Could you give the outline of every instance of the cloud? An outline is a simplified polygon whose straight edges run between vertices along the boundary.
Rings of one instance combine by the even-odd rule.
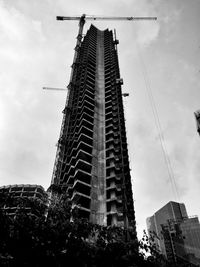
[[[160,21],[161,23],[161,34],[163,34],[163,36],[166,42],[168,43],[172,41],[177,38],[176,33],[177,35],[177,25],[179,25],[179,21],[183,12],[183,7],[175,7],[177,8],[172,7],[168,2],[167,7],[167,8],[169,12],[161,13]],[[161,8],[160,10],[162,10]]]
[[[48,176],[50,183],[50,169],[52,172],[53,161],[50,155],[55,150],[54,143],[50,144],[48,142],[54,132],[55,120],[53,109],[57,103],[53,99],[53,95],[45,97],[42,91],[42,79],[53,75],[48,73],[52,71],[52,68],[57,66],[57,62],[50,67],[45,69],[45,60],[48,56],[49,62],[54,61],[56,55],[52,53],[52,45],[49,45],[49,49],[44,49],[46,45],[46,37],[42,30],[41,22],[33,19],[25,15],[18,9],[12,6],[5,6],[3,1],[0,1],[0,25],[1,35],[0,40],[1,46],[0,55],[1,59],[0,68],[0,81],[1,85],[0,98],[0,130],[1,128],[0,143],[1,151],[0,155],[1,159],[0,164],[0,181],[1,185],[8,183],[35,183],[40,180],[43,176]],[[53,111],[46,109],[50,104]],[[51,120],[46,120],[46,115],[50,116]],[[54,75],[55,81],[59,74]],[[43,104],[47,99],[50,103]],[[48,134],[48,138],[45,138]]]
[[[156,21],[147,21],[145,22],[139,22],[138,27],[137,25],[136,36],[137,40],[140,45],[144,45],[145,46],[149,45],[149,44],[157,39],[159,34],[160,28],[160,26],[158,22]]]
[[[4,36],[4,38],[8,38],[10,41],[21,42],[33,41],[38,40],[43,41],[44,39],[41,28],[41,22],[32,20],[26,17],[16,9],[17,8],[12,7],[9,9],[6,8],[3,2],[4,1],[0,1],[0,28]]]

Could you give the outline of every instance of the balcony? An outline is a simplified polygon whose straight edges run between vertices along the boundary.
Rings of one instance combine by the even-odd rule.
[[[74,175],[70,175],[68,176],[65,172],[63,179],[63,183],[66,183],[68,185],[73,185],[74,183]]]
[[[121,183],[122,179],[122,175],[120,174],[116,174],[115,171],[112,171],[111,173],[106,176],[106,181],[108,184],[113,181],[115,181]]]
[[[87,161],[86,154],[84,158],[85,159],[83,159],[76,157],[71,158],[69,162],[66,164],[65,165],[63,170],[64,176],[73,176],[75,171],[75,169],[80,169],[90,173],[91,171],[92,166],[90,162],[91,162],[91,158],[90,156],[90,161]],[[83,151],[82,154],[83,156]],[[73,162],[73,166],[72,164]]]
[[[108,100],[110,101],[106,101],[105,106],[106,109],[113,106],[112,100]]]
[[[91,174],[83,170],[76,170],[75,173],[74,177],[76,181],[77,180],[81,181],[87,184],[90,184],[91,182]]]
[[[78,129],[77,136],[81,134],[79,133],[82,133],[93,139],[93,131],[92,130],[87,128],[83,125],[84,126],[82,126],[79,128]]]
[[[75,203],[72,203],[72,210],[76,208],[79,210],[78,213],[79,214],[81,218],[87,218],[89,221],[90,213],[90,208],[86,208],[81,206],[81,204],[76,205],[78,204]]]
[[[79,180],[76,180],[73,186],[73,190],[80,193],[88,196],[89,198],[90,196],[91,185],[83,182]]]
[[[76,118],[76,120],[79,119],[80,115],[83,113],[85,113],[91,116],[92,118],[94,115],[94,109],[92,109],[87,106],[84,106],[84,105],[80,108],[78,108],[78,112]]]
[[[77,161],[77,159],[81,159],[87,161],[89,163],[91,163],[92,159],[92,155],[91,154],[86,152],[86,151],[79,149],[81,150],[77,149],[73,149],[71,155],[68,155],[65,161],[66,162],[66,166],[70,166],[73,165],[74,167]],[[67,167],[64,169],[67,170]]]
[[[119,131],[119,127],[112,124],[111,124],[107,126],[106,127],[106,135],[108,132]]]
[[[90,208],[90,201],[91,201],[90,197],[86,195],[76,191],[74,191],[72,197],[71,196],[71,200],[74,204],[75,201],[76,204],[80,204],[81,206],[82,207],[88,209]]]
[[[107,91],[105,97],[105,102],[112,101],[112,98],[110,93],[109,95]]]
[[[112,162],[115,156],[113,152],[112,152],[107,155],[106,156],[106,162],[108,160],[112,160]]]
[[[106,200],[107,203],[116,202],[121,204],[122,202],[122,198],[120,197],[114,196],[116,197],[112,197]]]
[[[110,131],[110,132],[106,134],[106,142],[108,142],[112,140],[113,142],[115,135],[116,134],[112,131]]]
[[[90,137],[84,134],[80,134],[80,136],[79,136],[77,141],[80,142],[82,141],[83,142],[86,144],[90,145],[91,147],[93,144],[93,139]]]
[[[79,159],[76,164],[75,167],[77,169],[79,169],[85,171],[89,173],[91,172],[92,166],[91,164],[81,159]]]
[[[80,199],[81,198],[85,198],[89,200],[90,200],[90,196],[84,194],[75,190],[74,191],[72,195],[71,200],[72,201],[76,201]]]
[[[79,114],[78,113],[79,117],[78,120],[81,121],[82,121],[83,118],[87,121],[91,123],[93,126],[94,117],[90,115],[90,114],[85,111],[83,113]]]
[[[81,141],[78,145],[77,148],[77,149],[85,151],[89,154],[93,153],[92,152],[92,146],[90,146],[90,145],[85,143]]]
[[[118,211],[117,209],[115,210],[107,211],[107,216],[117,215],[119,217],[123,217],[123,213]]]
[[[89,102],[87,98],[84,98],[83,101],[79,102],[78,108],[81,109],[85,106],[90,109],[92,110],[90,111],[94,111],[94,103],[91,103],[90,100]]]
[[[105,118],[106,116],[106,120],[107,120],[111,118],[112,118],[113,115],[112,110],[111,108],[109,112],[107,110],[106,114]]]
[[[83,125],[81,125],[81,128],[78,124],[73,130],[73,131],[70,132],[69,136],[70,136],[74,137],[75,135],[78,136],[81,134],[79,133],[83,133],[91,137],[92,139],[93,135],[93,129],[90,129],[86,127]]]
[[[93,99],[94,96],[94,86],[92,87],[88,85],[85,87],[85,92],[89,93]]]
[[[92,123],[88,121],[84,118],[83,117],[78,126],[79,127],[84,126],[90,130],[93,130],[93,123]]]
[[[90,86],[90,87],[94,88],[95,84],[95,81],[91,82],[93,81],[87,80],[86,79],[85,84],[86,86]]]
[[[117,184],[112,184],[114,185],[110,185],[110,186],[106,188],[106,191],[113,191],[114,190],[120,192],[122,190],[122,186]]]
[[[79,150],[77,154],[77,158],[76,156],[77,159],[81,159],[86,161],[90,163],[92,162],[92,155],[86,152],[87,151]]]

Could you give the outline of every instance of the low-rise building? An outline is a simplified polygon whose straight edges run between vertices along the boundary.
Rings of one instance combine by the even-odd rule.
[[[42,186],[38,185],[24,184],[16,184],[14,185],[9,185],[0,187],[0,206],[1,208],[7,215],[14,216],[16,215],[16,213],[23,210],[27,212],[35,215],[39,215],[42,209],[38,208],[43,206],[44,209],[45,200],[47,196],[47,194]]]

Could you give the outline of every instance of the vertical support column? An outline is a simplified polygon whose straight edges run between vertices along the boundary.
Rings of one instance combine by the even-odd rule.
[[[106,216],[106,168],[105,145],[105,92],[104,57],[104,32],[97,31],[97,41],[96,64],[95,91],[95,103],[94,122],[93,155],[93,159],[92,166],[93,164],[92,177],[91,202],[91,221],[98,224],[103,225],[107,225]]]

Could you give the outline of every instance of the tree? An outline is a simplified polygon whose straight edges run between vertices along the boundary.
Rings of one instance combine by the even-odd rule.
[[[165,267],[170,266],[155,250],[149,243],[148,236],[145,234],[142,241],[138,241],[134,239],[126,240],[125,238],[126,230],[120,227],[106,227],[90,223],[86,219],[80,218],[77,213],[73,214],[73,221],[71,220],[72,216],[71,202],[66,194],[55,194],[48,206],[48,214],[45,210],[47,200],[39,204],[30,199],[25,201],[18,200],[22,205],[18,213],[14,216],[7,216],[3,209],[3,200],[7,201],[5,196],[1,198],[0,211],[0,266],[24,266],[37,267],[44,266],[55,267],[70,266],[87,267],[91,266],[96,267],[136,267],[143,266],[154,267],[161,266]],[[33,209],[37,209],[37,215],[33,214],[25,208],[26,201],[32,201]],[[145,257],[146,252],[151,252],[154,256]]]

